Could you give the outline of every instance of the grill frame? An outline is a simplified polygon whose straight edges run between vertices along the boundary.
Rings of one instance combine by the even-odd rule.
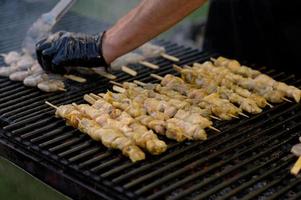
[[[102,92],[111,87],[105,80],[99,80],[94,77],[88,84],[82,85],[67,81],[67,88],[71,91],[64,94],[46,94],[34,89],[25,88],[22,84],[13,82],[0,77],[0,155],[8,159],[48,184],[75,199],[95,199],[100,197],[104,199],[159,199],[166,198],[173,199],[186,198],[227,199],[234,196],[240,192],[239,198],[249,199],[264,198],[268,199],[287,198],[291,197],[297,199],[301,196],[301,191],[290,197],[290,192],[300,188],[300,179],[290,176],[288,169],[296,159],[289,152],[291,145],[298,142],[298,138],[301,134],[300,124],[301,120],[300,104],[283,103],[254,116],[249,119],[244,118],[228,122],[216,122],[215,126],[221,129],[224,133],[211,135],[212,131],[208,131],[210,136],[207,141],[199,142],[187,142],[180,144],[168,141],[169,150],[159,157],[146,155],[148,160],[133,164],[117,151],[108,150],[72,128],[65,128],[63,121],[53,117],[53,109],[42,103],[47,100],[57,105],[74,102],[83,103],[82,95],[91,92]],[[157,41],[159,45],[164,45],[169,53],[181,58],[180,65],[192,63],[196,61],[202,62],[217,54],[184,47],[165,41]],[[161,58],[149,60],[162,67],[158,70],[152,70],[135,65],[139,73],[137,77],[131,77],[120,72],[116,74],[120,82],[125,80],[130,81],[135,79],[147,82],[158,82],[149,76],[150,72],[164,75],[168,73],[177,74],[171,67],[172,63]],[[80,31],[76,26],[79,22],[71,23],[80,20],[92,22],[87,26],[92,27],[100,23],[89,19],[85,19],[69,12],[56,27],[56,31],[62,28],[73,31]],[[258,69],[278,79],[301,86],[301,78],[263,67]],[[18,41],[6,40],[0,51],[18,49]],[[258,162],[258,170],[248,168],[251,161]],[[284,186],[278,191],[274,191],[268,196],[263,196],[271,189],[280,188],[276,186]],[[267,181],[259,188],[253,188],[258,182]],[[238,188],[222,191],[239,183]],[[20,22],[16,23],[10,22],[10,26],[24,25]],[[206,188],[215,184],[216,182],[218,187]],[[104,29],[108,25],[104,24],[100,29]],[[271,148],[278,150],[271,153]],[[197,194],[196,190],[205,191]],[[254,190],[246,193],[247,189]],[[270,165],[270,160],[275,161]],[[276,173],[281,173],[279,178]],[[185,195],[191,192],[191,196]],[[88,28],[84,26],[79,29]],[[252,150],[257,154],[253,155]],[[261,153],[259,147],[263,150]],[[246,158],[242,156],[251,156]]]

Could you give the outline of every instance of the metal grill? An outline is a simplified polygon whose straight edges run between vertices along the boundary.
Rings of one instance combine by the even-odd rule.
[[[301,134],[301,113],[299,104],[289,103],[282,103],[251,117],[227,122],[215,122],[214,126],[220,129],[223,133],[218,134],[208,131],[209,139],[201,142],[191,142],[177,143],[164,139],[168,144],[169,148],[165,153],[159,156],[153,156],[147,155],[147,160],[136,163],[132,163],[117,151],[107,149],[100,144],[93,141],[87,136],[72,128],[66,126],[62,120],[54,118],[53,109],[44,104],[45,100],[57,105],[75,102],[83,103],[82,97],[85,93],[94,92],[103,92],[111,88],[107,80],[96,77],[92,77],[88,84],[82,85],[75,83],[67,82],[68,93],[45,94],[35,89],[27,88],[20,83],[12,82],[5,78],[0,78],[0,126],[4,128],[0,131],[0,150],[4,149],[1,145],[9,145],[10,149],[1,153],[12,159],[14,154],[23,152],[23,156],[31,157],[33,165],[26,170],[35,169],[42,165],[45,173],[39,172],[38,176],[51,185],[74,198],[98,196],[107,199],[235,199],[301,199],[301,178],[289,175],[289,170],[296,158],[289,152],[292,145],[298,142],[298,138]],[[215,55],[163,41],[157,43],[165,46],[169,54],[177,56],[181,59],[180,65],[204,61]],[[177,74],[171,67],[171,62],[159,58],[151,61],[161,67],[153,71],[138,65],[136,67],[139,74],[135,79],[146,82],[157,82],[148,75],[153,72],[163,76],[168,73]],[[260,70],[274,78],[300,87],[301,79],[272,69],[260,68]],[[57,28],[78,31],[75,19],[80,19],[87,22],[89,20],[71,13],[63,19]],[[6,40],[7,45],[1,47],[1,52],[17,48],[14,36],[9,36],[11,40]],[[134,79],[122,73],[116,73],[119,81],[130,81]],[[86,193],[81,194],[74,189],[70,192],[69,185],[74,184]],[[47,173],[52,172],[57,175],[56,180],[47,178]],[[89,26],[96,26],[99,22],[90,20]],[[67,177],[69,182],[60,183],[62,177]],[[21,165],[23,160],[13,160]],[[17,21],[10,24],[22,23]]]

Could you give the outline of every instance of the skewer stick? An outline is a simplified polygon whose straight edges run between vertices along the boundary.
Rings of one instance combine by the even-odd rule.
[[[116,85],[122,87],[124,86],[122,84],[115,81],[110,81],[108,82],[114,85]]]
[[[105,95],[104,93],[100,93],[97,95],[103,98]]]
[[[159,66],[154,64],[147,61],[139,61],[139,65],[140,64],[146,67],[153,69],[159,69]]]
[[[215,62],[217,59],[211,57],[210,60],[213,62]]]
[[[271,104],[267,102],[267,105],[271,107],[269,108],[271,108],[275,107]]]
[[[134,70],[126,66],[122,66],[121,69],[122,71],[132,76],[136,76],[138,74],[137,71]]]
[[[89,95],[85,94],[87,95],[84,95],[84,100],[93,105],[94,104],[96,100]]]
[[[58,109],[60,109],[58,107],[47,101],[45,101],[46,104],[53,108],[57,110]]]
[[[247,118],[249,118],[249,116],[241,112],[239,112],[239,115],[243,116]]]
[[[125,93],[126,90],[124,88],[114,85],[113,88],[114,91],[121,93]]]
[[[65,74],[64,77],[71,80],[81,83],[84,83],[88,81],[84,78],[74,75],[69,75]]]
[[[292,101],[284,97],[281,97],[281,99],[287,102],[288,102],[292,103]]]
[[[222,121],[221,119],[212,115],[210,115],[210,118],[217,120]]]
[[[93,70],[95,73],[99,75],[109,79],[112,80],[116,79],[117,77],[114,75],[103,71]]]
[[[91,95],[89,96],[97,100],[100,99],[101,99],[101,97],[93,93],[88,94]]]
[[[207,127],[217,132],[221,133],[222,132],[218,129],[212,126]]]
[[[294,165],[291,169],[291,171],[290,169],[291,174],[296,175],[298,174],[301,168],[301,156],[300,156]]]
[[[134,80],[133,82],[138,85],[141,86],[146,86],[147,84],[137,80]]]
[[[64,92],[68,91],[64,88],[58,87],[59,92],[60,91],[64,91]]]
[[[180,59],[174,56],[168,55],[170,54],[163,53],[159,54],[162,55],[160,56],[168,60],[175,62],[179,62],[180,60]]]
[[[174,64],[172,65],[173,67],[176,71],[182,73],[180,72],[184,69],[183,68],[177,65]]]
[[[150,74],[150,76],[158,80],[162,81],[163,79],[163,77],[156,74]]]
[[[234,118],[238,119],[240,118],[232,114],[227,114],[231,117]]]

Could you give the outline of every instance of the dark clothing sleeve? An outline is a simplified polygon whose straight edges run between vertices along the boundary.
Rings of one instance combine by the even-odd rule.
[[[301,49],[301,12],[299,11],[301,7],[301,1],[297,0],[284,1],[278,0],[211,0],[206,30],[204,49],[208,51],[214,51],[229,57],[240,59],[274,68],[279,68],[283,71],[297,72],[300,65],[299,60]]]

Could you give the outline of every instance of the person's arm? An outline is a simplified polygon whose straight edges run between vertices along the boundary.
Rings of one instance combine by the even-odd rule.
[[[184,18],[186,16],[205,3],[207,0],[143,0],[139,5],[122,18],[112,27],[106,32],[103,42],[102,47],[105,60],[110,63],[120,56],[140,46],[168,29]]]
[[[39,63],[45,71],[49,71],[55,73],[65,73],[65,67],[79,66],[86,67],[103,67],[108,70],[112,61],[121,56],[140,46],[171,27],[193,11],[202,5],[207,0],[143,0],[140,4],[121,19],[105,33],[101,33],[96,35],[92,35],[81,33],[76,33],[60,31],[49,36],[43,39],[36,44],[36,53]]]

